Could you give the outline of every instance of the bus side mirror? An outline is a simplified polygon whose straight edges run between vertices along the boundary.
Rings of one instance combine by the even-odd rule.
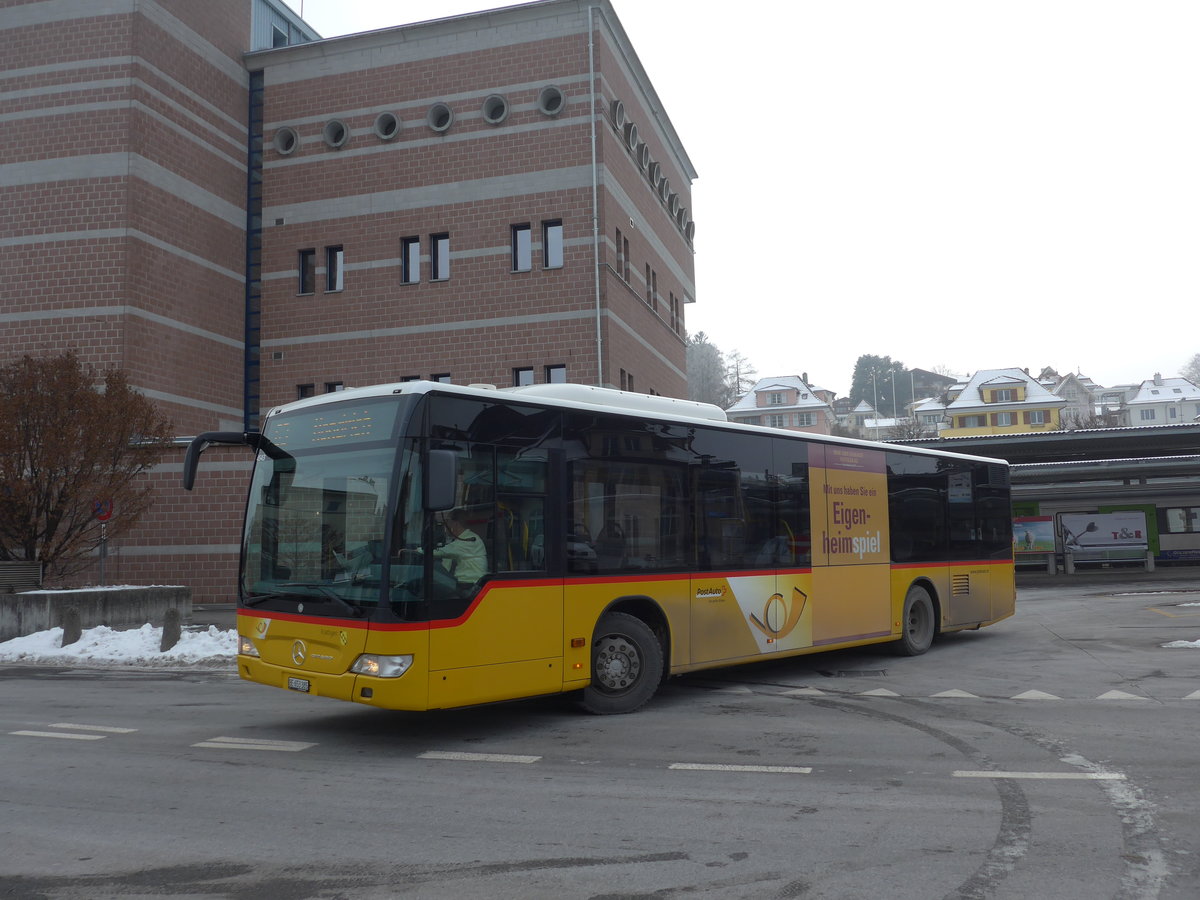
[[[435,449],[428,452],[425,503],[426,510],[436,511],[451,509],[456,505],[456,495],[458,476],[458,456],[454,450]]]

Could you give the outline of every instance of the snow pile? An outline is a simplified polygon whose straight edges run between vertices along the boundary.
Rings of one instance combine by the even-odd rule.
[[[0,663],[13,663],[63,665],[173,667],[190,665],[221,666],[231,664],[236,654],[237,639],[235,630],[219,630],[216,626],[183,628],[178,644],[165,652],[160,652],[162,628],[146,624],[137,629],[115,630],[105,625],[83,630],[80,641],[61,647],[63,629],[58,627],[0,643]]]

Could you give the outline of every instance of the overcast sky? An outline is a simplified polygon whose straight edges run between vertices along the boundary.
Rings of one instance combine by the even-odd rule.
[[[1197,250],[1200,246],[1200,4],[1192,0],[806,0],[702,5],[691,0],[613,0],[614,6],[700,177],[693,186],[697,301],[685,310],[690,334],[704,330],[722,351],[741,351],[763,376],[808,373],[812,382],[845,395],[855,361],[863,353],[891,356],[911,367],[944,368],[963,376],[982,368],[1055,366],[1060,372],[1079,370],[1105,386],[1176,373],[1200,348]],[[325,37],[496,7],[485,0],[303,0],[303,17]]]

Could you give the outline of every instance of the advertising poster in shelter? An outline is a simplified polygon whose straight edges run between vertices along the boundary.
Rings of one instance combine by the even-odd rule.
[[[1054,521],[1052,516],[1025,516],[1013,518],[1013,535],[1014,553],[1036,553],[1040,554],[1051,553],[1055,551]]]
[[[1060,515],[1060,529],[1064,550],[1070,552],[1115,550],[1120,549],[1146,549],[1148,545],[1148,535],[1145,519],[1145,513],[1139,510],[1131,510],[1106,513],[1064,513]]]

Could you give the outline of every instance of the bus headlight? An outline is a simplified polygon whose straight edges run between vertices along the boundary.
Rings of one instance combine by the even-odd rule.
[[[401,676],[411,667],[413,660],[413,655],[385,656],[374,654],[362,654],[349,669],[353,673],[384,678],[396,678]]]
[[[253,657],[260,657],[260,654],[252,639],[243,635],[238,635],[238,654]]]

